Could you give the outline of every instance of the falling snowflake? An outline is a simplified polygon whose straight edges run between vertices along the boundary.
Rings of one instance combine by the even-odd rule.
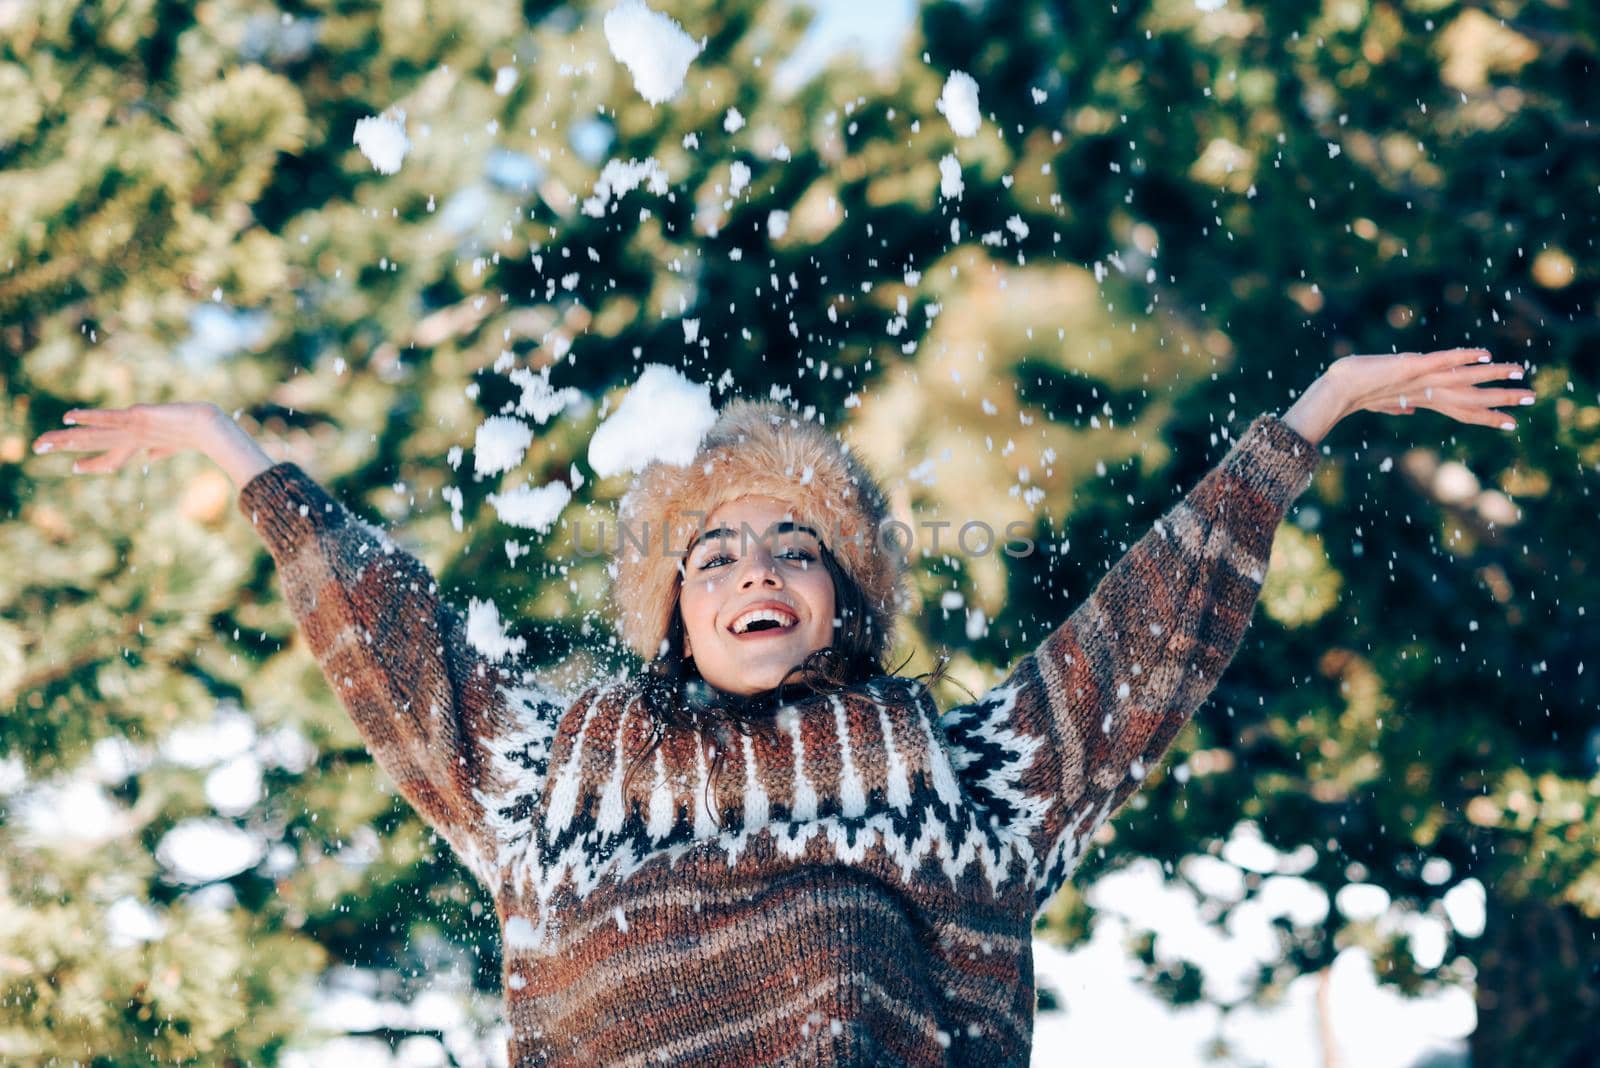
[[[630,71],[637,91],[654,106],[675,97],[682,88],[690,64],[699,55],[702,46],[687,34],[679,23],[666,15],[652,10],[641,0],[624,0],[604,17],[604,32],[612,55]]]
[[[948,76],[936,107],[946,118],[955,134],[961,137],[969,137],[976,134],[981,124],[981,113],[979,109],[977,82],[964,71],[954,70]]]
[[[353,141],[375,169],[384,174],[395,174],[400,170],[403,159],[411,147],[404,129],[404,111],[397,111],[395,116],[371,116],[357,120],[353,134]]]

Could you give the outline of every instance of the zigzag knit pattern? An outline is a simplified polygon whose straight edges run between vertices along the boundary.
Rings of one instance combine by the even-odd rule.
[[[598,679],[570,700],[525,672],[480,655],[426,568],[379,529],[355,517],[293,463],[276,464],[241,488],[239,506],[265,541],[306,644],[377,759],[408,800],[491,892],[502,924],[511,1065],[582,1064],[1027,1065],[1035,1004],[1030,934],[1036,914],[1071,876],[1093,833],[1136,790],[1231,662],[1255,610],[1276,527],[1315,473],[1317,450],[1274,414],[1260,414],[1207,474],[1130,548],[1073,613],[977,700],[942,711],[916,681],[883,675],[851,694],[805,696],[751,734],[674,731],[629,780],[624,772],[650,731],[634,676]]]

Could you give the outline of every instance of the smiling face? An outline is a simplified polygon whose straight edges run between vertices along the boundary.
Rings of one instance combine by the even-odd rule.
[[[707,517],[704,534],[694,541],[684,564],[679,606],[686,632],[684,655],[693,658],[702,678],[725,692],[748,695],[772,688],[809,654],[834,643],[835,590],[832,577],[821,560],[819,538],[809,528],[796,522],[792,509],[774,497],[747,496],[720,506]]]

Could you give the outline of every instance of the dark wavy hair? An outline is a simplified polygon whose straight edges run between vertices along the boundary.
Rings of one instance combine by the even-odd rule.
[[[874,625],[865,593],[824,544],[819,546],[820,559],[834,583],[836,626],[832,643],[810,653],[771,688],[748,696],[723,691],[703,679],[692,658],[682,654],[686,630],[676,593],[663,651],[647,663],[642,673],[639,697],[651,720],[651,735],[632,758],[624,779],[625,790],[639,767],[657,749],[669,732],[680,731],[712,736],[715,748],[706,789],[713,789],[723,768],[724,758],[735,733],[746,736],[774,729],[774,713],[788,702],[812,694],[864,693],[873,682],[890,676],[902,684],[929,689],[947,677],[948,656],[941,654],[933,670],[910,678],[897,674],[911,658],[909,654],[892,672],[886,665],[884,635]],[[715,806],[707,802],[707,808],[716,819]],[[681,592],[683,572],[680,567],[678,588]]]

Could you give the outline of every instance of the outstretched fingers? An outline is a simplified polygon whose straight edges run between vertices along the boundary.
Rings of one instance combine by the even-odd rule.
[[[76,473],[109,473],[117,470],[143,447],[138,444],[124,444],[112,448],[96,456],[75,460],[71,470]]]
[[[1442,397],[1434,406],[1437,410],[1461,422],[1494,427],[1507,430],[1515,429],[1516,423],[1507,413],[1497,410],[1496,405],[1515,404],[1516,400],[1496,399],[1495,394],[1514,391],[1482,390],[1469,389],[1450,392],[1447,398]]]
[[[1454,367],[1488,362],[1491,358],[1489,351],[1481,348],[1453,348],[1455,349],[1439,350],[1424,354],[1426,359],[1440,368]]]
[[[1462,422],[1514,431],[1518,422],[1497,407],[1530,405],[1537,397],[1532,389],[1498,386],[1502,382],[1522,380],[1525,372],[1516,362],[1494,362],[1488,350],[1474,347],[1447,349],[1423,353],[1409,352],[1386,355],[1363,355],[1344,357],[1337,361],[1339,383],[1346,392],[1349,410],[1370,410],[1387,414],[1408,415],[1425,408],[1438,411]],[[1486,383],[1496,383],[1498,388],[1477,388]]]
[[[1476,402],[1490,407],[1523,406],[1533,404],[1537,395],[1530,389],[1495,388],[1471,389],[1470,392]]]
[[[1497,409],[1510,406],[1521,407],[1533,404],[1537,398],[1534,390],[1523,388],[1481,388],[1475,385],[1458,383],[1449,387],[1437,388],[1428,391],[1433,395],[1428,405],[1463,422],[1486,425],[1508,430],[1515,429],[1516,423],[1508,414]]]
[[[64,450],[79,451],[104,449],[118,442],[125,441],[128,435],[121,429],[77,426],[59,430],[49,431],[40,435],[36,441],[48,443],[51,448]]]
[[[1524,375],[1524,370],[1520,364],[1508,362],[1499,362],[1456,368],[1450,374],[1451,384],[1459,384],[1463,383],[1474,384],[1491,381],[1521,379]]]
[[[122,425],[129,409],[99,408],[74,408],[63,413],[63,422],[70,425],[98,426],[109,427]]]
[[[151,460],[159,460],[190,448],[205,449],[209,427],[221,412],[214,404],[181,402],[168,404],[135,404],[126,408],[73,408],[63,414],[64,427],[43,433],[34,440],[34,452],[45,453],[58,449],[65,451],[103,451],[103,455],[82,459],[73,465],[72,472],[106,472],[118,470],[131,458],[147,451]]]
[[[94,452],[128,446],[137,448],[139,443],[124,429],[98,426],[74,426],[46,432],[38,436],[33,443],[35,453],[42,454],[54,451],[77,452]]]
[[[1426,404],[1462,422],[1493,427],[1508,431],[1516,429],[1517,421],[1496,408],[1514,405],[1520,407],[1534,403],[1537,394],[1529,388],[1478,388],[1482,383],[1521,379],[1525,373],[1519,364],[1511,362],[1486,362],[1489,358],[1486,350],[1466,349],[1437,353],[1441,383],[1426,388]],[[1459,359],[1466,354],[1472,354],[1472,359]]]

